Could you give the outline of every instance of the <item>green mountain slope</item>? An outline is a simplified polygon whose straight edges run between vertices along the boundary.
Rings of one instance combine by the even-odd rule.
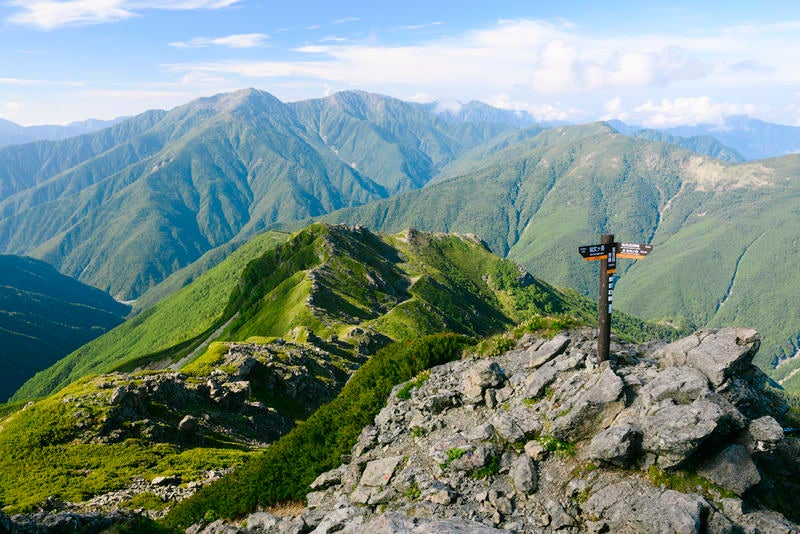
[[[0,380],[0,401],[5,401],[20,386],[37,372],[50,366],[73,350],[121,323],[130,308],[115,301],[103,292],[60,274],[50,265],[35,259],[16,256],[0,255],[0,344],[0,360],[3,370]]]
[[[42,142],[0,149],[0,251],[43,258],[64,272],[127,300],[135,297],[212,249],[251,236],[272,223],[320,215],[339,208],[361,204],[424,185],[445,163],[510,127],[484,124],[451,124],[402,101],[365,93],[341,93],[322,100],[285,104],[265,92],[246,90],[200,99],[167,112],[148,112],[102,131],[59,142]]]
[[[14,400],[40,397],[59,389],[87,374],[105,372],[118,368],[131,368],[143,360],[165,360],[170,364],[173,357],[185,355],[199,345],[225,321],[224,311],[228,298],[248,263],[287,238],[285,234],[271,232],[261,235],[236,250],[225,260],[200,276],[190,284],[171,294],[153,306],[91,342],[84,345],[27,381],[14,395]],[[171,279],[164,284],[174,284]]]
[[[326,216],[325,220],[357,224],[391,232],[412,224],[429,231],[471,232],[481,236],[494,251],[519,262],[536,276],[560,286],[575,287],[583,294],[596,296],[597,266],[585,263],[577,253],[577,246],[597,242],[601,233],[614,233],[620,241],[655,243],[655,252],[642,262],[621,261],[616,295],[617,309],[647,318],[694,326],[744,324],[758,328],[764,339],[757,363],[769,371],[774,361],[795,354],[800,334],[800,318],[791,312],[800,290],[800,275],[792,260],[800,227],[797,208],[800,203],[800,157],[794,156],[734,165],[703,157],[672,146],[620,135],[603,123],[585,126],[553,128],[498,150],[469,167],[454,163],[455,175],[416,191]],[[778,379],[791,372],[800,362],[793,361],[770,373]]]
[[[207,470],[235,466],[311,414],[316,407],[333,399],[354,371],[375,352],[388,344],[448,330],[478,337],[506,330],[521,322],[536,330],[548,324],[542,315],[559,314],[557,321],[571,323],[592,318],[596,306],[573,292],[560,291],[531,277],[511,262],[491,254],[476,237],[405,231],[391,236],[374,234],[365,229],[317,224],[289,236],[266,234],[236,250],[231,256],[171,296],[74,353],[28,383],[15,397],[20,402],[29,396],[48,395],[22,410],[20,404],[0,410],[0,501],[9,511],[28,508],[48,497],[76,501],[129,485],[132,476],[180,475],[184,483],[205,479]],[[648,327],[630,319],[622,332],[640,336]],[[206,347],[201,340],[215,341]]]

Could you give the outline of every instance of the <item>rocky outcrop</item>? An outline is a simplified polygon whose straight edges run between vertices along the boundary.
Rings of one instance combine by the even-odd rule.
[[[750,494],[769,483],[770,472],[764,468],[779,454],[782,463],[795,462],[787,451],[796,450],[796,438],[784,436],[779,422],[788,407],[763,387],[763,375],[750,364],[760,341],[751,329],[706,330],[652,352],[641,346],[615,344],[615,360],[599,365],[594,364],[595,338],[590,331],[571,332],[547,341],[526,337],[515,349],[495,358],[469,358],[432,369],[428,379],[411,390],[411,398],[399,398],[393,393],[371,427],[364,428],[348,462],[322,475],[312,484],[307,507],[299,516],[283,518],[261,512],[234,526],[223,522],[194,525],[191,532],[501,532],[796,532],[800,526],[778,513],[764,508]]]

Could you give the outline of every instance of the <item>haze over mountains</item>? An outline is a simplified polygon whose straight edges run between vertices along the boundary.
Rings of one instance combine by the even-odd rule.
[[[127,117],[119,117],[111,120],[90,119],[71,123],[64,125],[48,125],[22,126],[7,120],[0,118],[0,147],[15,144],[22,144],[42,140],[60,140],[92,132],[106,128],[127,119]]]
[[[148,112],[103,130],[62,141],[44,141],[0,149],[0,251],[43,258],[61,271],[123,299],[135,298],[207,252],[241,242],[261,231],[274,227],[299,228],[304,222],[340,209],[327,220],[364,224],[373,229],[394,232],[411,226],[430,231],[456,231],[478,234],[499,254],[508,255],[545,280],[594,296],[596,270],[580,260],[575,247],[595,241],[601,232],[614,232],[620,240],[656,243],[654,255],[622,271],[617,298],[620,309],[688,326],[742,323],[759,328],[765,336],[759,363],[765,367],[796,352],[800,323],[789,311],[799,290],[800,280],[792,261],[798,230],[798,155],[734,165],[678,147],[735,161],[769,150],[790,151],[792,127],[786,127],[778,145],[771,124],[736,119],[726,129],[729,148],[708,136],[710,126],[667,133],[637,131],[627,137],[605,123],[549,128],[529,124],[529,117],[472,103],[450,112],[361,92],[338,93],[326,98],[286,104],[262,91],[246,90],[197,100],[173,110]],[[756,140],[759,127],[769,133],[746,147],[745,131]],[[796,361],[774,372],[777,379],[789,375]]]

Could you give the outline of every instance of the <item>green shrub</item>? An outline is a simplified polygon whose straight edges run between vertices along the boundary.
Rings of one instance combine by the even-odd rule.
[[[421,495],[421,491],[418,486],[416,482],[413,482],[405,492],[405,496],[410,500],[414,500],[418,499]]]
[[[500,466],[500,457],[495,455],[491,457],[489,461],[486,465],[475,470],[471,473],[471,477],[477,479],[483,479],[493,475],[499,472]]]
[[[421,373],[416,377],[412,380],[408,382],[397,392],[396,397],[402,400],[407,400],[411,397],[410,393],[411,389],[421,387],[430,377],[430,372],[427,370]]]
[[[567,456],[574,456],[575,452],[575,444],[567,442],[553,436],[547,435],[542,435],[536,438],[539,442],[546,450]]]

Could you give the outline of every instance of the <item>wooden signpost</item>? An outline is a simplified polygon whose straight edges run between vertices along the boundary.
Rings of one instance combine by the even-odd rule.
[[[614,242],[614,234],[602,234],[601,243],[596,245],[579,246],[579,252],[586,261],[600,261],[600,293],[598,303],[598,336],[597,359],[598,363],[607,360],[609,356],[611,319],[614,284],[617,258],[642,259],[652,251],[653,246],[648,244],[620,243]]]

